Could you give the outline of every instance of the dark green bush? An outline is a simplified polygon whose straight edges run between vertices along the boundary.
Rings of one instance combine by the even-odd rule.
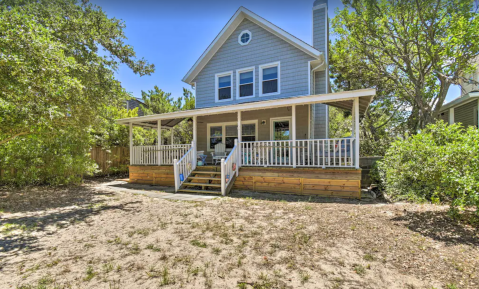
[[[380,171],[386,190],[396,200],[429,201],[437,203],[446,203],[451,205],[451,211],[455,212],[466,207],[476,207],[476,213],[479,213],[479,132],[477,128],[471,127],[465,129],[460,124],[448,125],[440,121],[435,124],[430,125],[422,132],[406,139],[394,142],[379,165]]]
[[[0,184],[14,185],[18,186],[44,184],[53,185],[58,185],[77,184],[81,182],[85,174],[92,174],[98,166],[90,158],[89,152],[90,148],[90,137],[88,131],[84,131],[71,129],[62,129],[52,133],[30,135],[24,138],[17,138],[0,147],[0,169],[4,170],[3,176],[0,179]]]

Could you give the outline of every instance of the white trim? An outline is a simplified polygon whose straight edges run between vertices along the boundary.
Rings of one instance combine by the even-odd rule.
[[[308,106],[308,133],[307,135],[308,139],[311,139],[311,104],[306,105]]]
[[[455,120],[454,109],[454,107],[453,107],[449,109],[449,124],[454,124]]]
[[[289,121],[289,133],[290,131],[289,138],[291,141],[292,137],[292,132],[291,128],[292,122],[292,116],[290,117],[278,117],[270,118],[270,140],[273,141],[274,141],[274,127],[273,122],[278,121]]]
[[[244,99],[253,98],[256,96],[255,91],[256,86],[255,83],[255,66],[251,67],[239,69],[236,72],[236,98],[237,100]],[[251,71],[253,72],[253,94],[252,96],[240,97],[240,74],[246,72],[248,72]]]
[[[233,78],[233,71],[229,71],[227,72],[219,73],[215,74],[215,101],[216,103],[221,102],[226,102],[231,101],[234,99],[233,90],[234,83]],[[218,92],[219,88],[219,78],[221,77],[228,76],[228,74],[231,78],[230,90],[231,92],[231,98],[229,99],[219,100],[219,96]]]
[[[311,94],[311,61],[308,61],[308,94]]]
[[[281,72],[280,61],[276,62],[267,64],[259,65],[259,95],[260,97],[267,96],[277,95],[281,94]],[[263,94],[263,69],[272,68],[270,67],[275,67],[277,66],[278,68],[278,77],[277,75],[278,84],[277,82],[278,87],[278,91],[273,93],[271,93]]]
[[[211,123],[207,123],[207,138],[206,142],[207,150],[208,152],[212,152],[215,150],[210,148],[210,137],[211,139],[210,128],[211,126],[215,126],[222,127],[222,142],[225,143],[226,131],[225,127],[228,126],[233,126],[238,125],[238,124],[237,120],[236,122],[231,122]],[[258,140],[258,121],[257,119],[255,120],[249,120],[245,121],[241,120],[241,125],[248,124],[255,124],[255,138],[257,142]],[[227,151],[232,149],[226,149]]]
[[[293,105],[292,108],[292,118],[291,116],[292,121],[290,123],[290,138],[293,142],[293,147],[292,151],[293,155],[292,159],[293,161],[293,168],[296,168],[296,125],[296,105]]]
[[[317,103],[324,103],[348,100],[360,97],[370,97],[376,94],[376,89],[361,89],[359,90],[347,91],[325,94],[302,96],[288,98],[284,98],[236,104],[206,108],[181,111],[137,117],[120,119],[116,120],[117,123],[122,124],[127,124],[130,122],[137,123],[167,119],[184,118],[195,116],[195,115],[200,116],[226,113],[230,112],[257,110],[272,108],[292,106],[292,104],[301,105]]]
[[[311,56],[319,59],[322,53],[313,47],[302,41],[273,24],[247,9],[243,7],[240,7],[217,36],[200,57],[193,66],[183,78],[182,81],[190,84],[226,41],[245,18],[250,20],[261,27],[270,32]]]
[[[244,30],[239,34],[238,39],[238,43],[243,46],[247,45],[251,42],[252,38],[252,33],[248,30]],[[245,34],[249,34],[249,40],[245,43],[244,44],[241,40],[242,35],[244,35]]]

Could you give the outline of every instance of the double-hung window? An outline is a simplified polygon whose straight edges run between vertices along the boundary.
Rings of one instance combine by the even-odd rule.
[[[216,101],[225,101],[232,100],[232,72],[225,72],[227,73],[216,74]]]
[[[280,63],[279,62],[260,66],[260,96],[274,95],[280,93]]]
[[[254,67],[250,67],[252,68],[247,68],[238,70],[236,75],[237,83],[237,99],[242,99],[252,97],[254,97],[254,92],[255,88],[254,81],[255,78]]]

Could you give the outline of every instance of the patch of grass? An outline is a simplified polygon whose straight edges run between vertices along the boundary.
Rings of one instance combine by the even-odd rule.
[[[133,254],[138,254],[142,251],[141,250],[138,244],[136,243],[134,243],[129,249],[130,253]]]
[[[198,276],[200,271],[200,267],[195,267],[195,268],[190,270],[189,273],[194,276]]]
[[[157,247],[153,244],[148,244],[146,247],[146,249],[156,252],[160,252],[161,250],[161,248]]]
[[[246,289],[247,288],[247,284],[245,283],[241,283],[237,284],[237,287],[241,289]]]
[[[4,223],[0,228],[0,233],[2,233],[6,235],[8,235],[14,232],[14,231],[29,232],[34,230],[37,228],[37,224],[35,223],[27,225],[28,224],[22,224],[8,223]]]
[[[366,270],[363,266],[359,264],[355,264],[353,267],[354,270],[358,275],[363,276],[366,274]]]
[[[308,272],[304,271],[300,271],[299,276],[300,274],[300,279],[302,284],[304,284],[309,281],[310,277],[311,277]]]
[[[212,248],[212,250],[213,254],[218,255],[220,254],[221,250],[220,248],[216,247]]]
[[[369,261],[374,261],[375,259],[373,255],[368,253],[369,254],[365,254],[363,258],[364,260]]]
[[[87,281],[89,281],[93,279],[98,273],[94,271],[93,267],[91,266],[89,266],[86,271],[86,277],[82,280]]]
[[[459,289],[459,288],[456,284],[452,283],[448,284],[446,284],[446,288],[449,289]]]
[[[195,239],[196,240],[193,240],[189,243],[192,245],[197,247],[206,248],[207,246],[207,244],[206,243]]]
[[[103,265],[103,269],[105,273],[109,273],[109,272],[113,271],[114,267],[113,263],[109,262]]]
[[[161,277],[160,286],[164,286],[172,284],[174,284],[174,280],[171,277],[169,272],[168,267],[164,267],[161,273]]]
[[[135,235],[136,234],[144,236],[148,236],[150,234],[151,230],[146,228],[141,228],[143,229],[138,229],[128,232],[128,236],[131,237]]]
[[[55,259],[50,263],[46,264],[46,267],[50,268],[55,266],[59,264],[61,260],[59,259]]]

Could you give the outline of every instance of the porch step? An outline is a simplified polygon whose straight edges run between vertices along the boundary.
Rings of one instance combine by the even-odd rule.
[[[189,176],[188,179],[199,180],[208,180],[221,181],[221,178],[215,177],[203,177]]]
[[[201,183],[185,182],[182,184],[185,186],[194,186],[211,187],[221,187],[221,184],[217,184]]]
[[[195,174],[203,174],[218,175],[218,174],[221,175],[221,172],[211,171],[194,171],[190,174],[194,175]]]
[[[204,190],[188,189],[181,189],[177,191],[179,192],[194,193],[211,194],[216,194],[221,195],[221,192],[219,191]]]

